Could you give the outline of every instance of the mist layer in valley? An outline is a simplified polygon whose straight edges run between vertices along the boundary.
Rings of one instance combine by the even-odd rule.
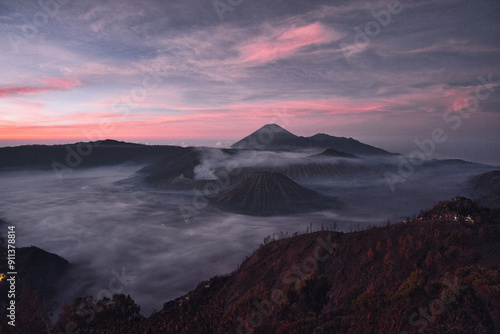
[[[159,191],[120,185],[115,182],[132,176],[138,167],[117,167],[75,171],[61,182],[50,172],[5,172],[0,174],[0,214],[8,223],[16,226],[18,247],[34,245],[64,258],[74,265],[66,280],[68,286],[61,286],[56,300],[69,303],[77,296],[90,295],[96,298],[112,293],[129,293],[141,307],[143,313],[148,314],[161,308],[164,302],[190,291],[201,279],[230,272],[261,243],[264,237],[274,234],[278,237],[281,231],[305,231],[310,222],[318,223],[331,215],[321,213],[304,216],[262,218],[231,214],[208,208],[186,223],[178,207],[183,203],[191,203],[192,193],[187,191]]]
[[[392,190],[384,176],[385,171],[397,172],[398,157],[373,157],[369,158],[322,156],[322,150],[311,149],[292,152],[247,151],[204,149],[191,149],[195,156],[186,159],[190,172],[174,166],[180,175],[168,175],[169,180],[155,179],[153,183],[144,181],[148,176],[140,166],[91,168],[78,170],[66,175],[62,182],[50,171],[10,171],[0,173],[0,216],[16,227],[18,247],[34,245],[61,256],[74,265],[66,281],[68,286],[61,286],[57,301],[70,303],[76,296],[90,295],[96,298],[112,293],[129,293],[140,306],[144,314],[160,309],[163,303],[186,293],[204,279],[235,270],[242,259],[258,247],[265,237],[305,232],[310,225],[315,230],[335,225],[336,230],[347,232],[373,225],[382,225],[388,220],[395,222],[416,214],[439,200],[463,194],[465,182],[468,178],[493,169],[487,166],[454,161],[443,163],[429,162],[417,168]],[[204,206],[197,203],[207,184],[216,182],[224,170],[234,171],[223,183],[219,182],[220,193],[255,171],[269,171],[282,173],[302,186],[338,201],[340,206],[308,213],[267,217],[261,217],[225,212],[207,202]],[[194,208],[188,219],[181,208]],[[171,180],[185,180],[174,187]]]

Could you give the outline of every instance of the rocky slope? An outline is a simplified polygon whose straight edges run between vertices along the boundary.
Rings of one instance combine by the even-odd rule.
[[[485,219],[475,224],[428,218],[412,223],[391,225],[348,234],[323,231],[275,241],[261,247],[233,273],[203,282],[187,295],[165,304],[164,309],[139,323],[131,333],[160,330],[166,333],[418,333],[497,333],[500,329],[500,256],[497,250],[500,245],[500,209],[493,210],[472,206],[465,198],[447,202],[441,202],[431,212],[438,212],[443,205],[456,208],[464,214],[479,214]]]
[[[308,333],[374,333],[378,334],[439,333],[499,333],[500,327],[500,208],[492,209],[485,208],[466,198],[457,197],[449,201],[440,201],[435,207],[423,211],[418,220],[351,233],[342,233],[325,230],[278,240],[268,240],[232,273],[202,282],[188,294],[165,303],[163,309],[146,318],[139,314],[139,308],[129,296],[115,295],[112,300],[102,300],[96,303],[92,298],[78,298],[70,305],[65,306],[56,324],[48,331],[52,333],[64,332],[67,325],[87,333],[212,333],[221,334],[232,333],[291,334]],[[482,217],[472,223],[438,215],[456,212],[463,216]],[[93,314],[82,313],[82,305]]]
[[[324,208],[332,207],[335,202],[333,199],[329,199],[315,192],[300,185],[284,175],[280,173],[264,172],[258,172],[250,175],[231,188],[217,196],[214,201],[217,206],[225,210],[237,213],[260,216],[281,215],[318,210]]]

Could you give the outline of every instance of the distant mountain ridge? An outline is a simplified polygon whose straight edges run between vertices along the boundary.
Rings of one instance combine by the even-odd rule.
[[[298,136],[292,133],[276,124],[267,124],[234,144],[230,147],[241,149],[273,150],[315,148],[330,149],[347,154],[358,155],[394,155],[394,154],[379,148],[366,144],[360,142],[352,138],[340,137],[331,136],[323,133],[319,133],[309,137]]]
[[[5,168],[23,168],[52,169],[52,164],[56,162],[67,166],[69,160],[78,167],[90,167],[107,166],[128,163],[138,163],[145,164],[152,163],[164,157],[181,150],[181,148],[176,146],[160,145],[150,146],[107,139],[90,142],[81,142],[63,145],[27,145],[12,147],[6,147],[0,148],[0,169]]]
[[[479,199],[483,205],[492,206],[500,206],[500,170],[495,170],[489,172],[478,175],[471,178],[467,181],[467,187],[474,197]]]
[[[200,162],[199,152],[189,148],[175,147],[177,148],[172,148],[171,154],[166,155],[156,162],[141,169],[139,172],[146,175],[145,179],[149,182],[154,182],[160,180],[166,180],[182,176],[183,178],[194,179],[194,169]]]

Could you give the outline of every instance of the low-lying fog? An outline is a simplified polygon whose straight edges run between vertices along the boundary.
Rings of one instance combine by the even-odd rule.
[[[121,292],[131,295],[145,315],[162,308],[163,303],[187,293],[201,281],[215,275],[229,273],[269,235],[284,233],[305,232],[310,223],[315,231],[336,221],[337,230],[346,231],[369,225],[382,224],[389,219],[394,222],[414,214],[440,200],[460,195],[460,187],[467,178],[482,172],[484,168],[468,169],[451,173],[445,170],[429,172],[418,171],[404,182],[396,185],[396,191],[392,192],[383,178],[369,183],[337,180],[329,182],[310,182],[304,185],[326,194],[338,197],[346,206],[341,212],[329,211],[283,217],[253,217],[225,213],[209,207],[186,223],[179,209],[180,205],[192,205],[193,193],[158,190],[115,182],[128,178],[140,168],[140,166],[80,170],[67,175],[61,183],[52,172],[14,171],[0,173],[0,216],[17,227],[17,247],[34,245],[65,258],[77,268],[68,279],[69,287],[61,287],[60,301],[71,302],[76,295],[93,295],[96,299],[100,294]],[[211,162],[207,162],[198,172],[204,174],[203,169]]]

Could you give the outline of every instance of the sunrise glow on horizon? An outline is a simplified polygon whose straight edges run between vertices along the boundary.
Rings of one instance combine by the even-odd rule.
[[[192,0],[179,3],[158,1],[96,2],[59,1],[48,7],[33,2],[1,4],[2,50],[0,54],[0,146],[113,139],[138,142],[202,144],[221,143],[226,146],[269,123],[276,123],[298,135],[308,136],[319,133],[356,138],[389,150],[406,153],[416,139],[424,139],[437,127],[444,129],[449,139],[440,149],[441,156],[488,161],[478,154],[499,157],[500,47],[500,8],[498,2],[439,1],[351,1],[304,3],[277,3],[271,8],[261,1],[241,1],[223,11],[212,3]],[[458,130],[452,117],[462,117]]]

